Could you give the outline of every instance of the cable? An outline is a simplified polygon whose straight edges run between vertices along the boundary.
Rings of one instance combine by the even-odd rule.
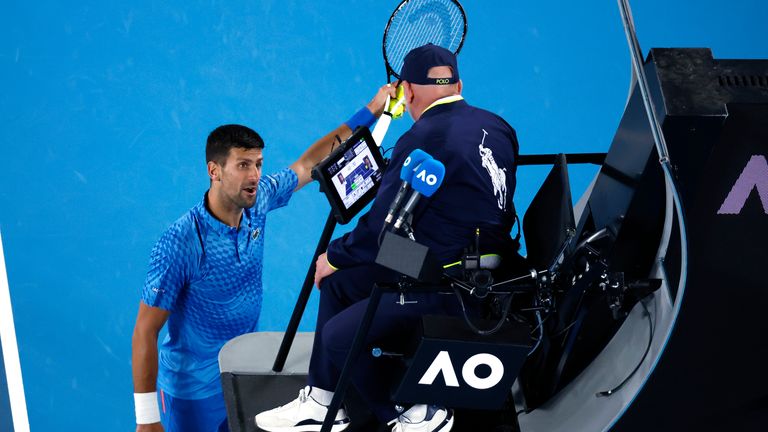
[[[555,337],[559,337],[576,324],[576,323],[580,320],[576,319],[574,320],[564,328],[554,335],[552,336]]]
[[[577,251],[581,249],[593,241],[601,239],[609,235],[608,229],[609,228],[605,227],[591,235],[587,238],[578,244],[575,249]]]
[[[535,313],[537,318],[539,331],[540,334],[536,344],[533,348],[529,351],[528,356],[532,355],[538,348],[540,345],[543,339],[543,320],[542,322],[540,311],[536,311]]]
[[[631,372],[623,381],[613,388],[609,390],[596,393],[596,397],[603,397],[610,396],[614,393],[622,388],[634,375],[640,368],[649,352],[652,345],[654,330],[653,319],[652,321],[651,315],[647,307],[643,301],[639,302],[643,308],[649,324],[649,337],[647,346],[640,361]]]
[[[472,323],[467,313],[465,305],[461,294],[455,284],[451,284],[455,294],[459,301],[465,321],[472,331],[481,336],[487,336],[495,334],[500,330],[504,323],[511,307],[511,305],[515,292],[511,293],[507,299],[502,312],[502,315],[498,323],[490,330],[481,330]]]
[[[337,141],[340,146],[342,143],[342,141],[339,135],[337,133],[335,136],[336,141],[333,141],[332,139],[332,144],[330,149],[329,154],[332,153]]]

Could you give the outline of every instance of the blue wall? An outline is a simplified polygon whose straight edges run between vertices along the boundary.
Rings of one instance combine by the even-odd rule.
[[[130,339],[150,248],[164,228],[200,199],[207,186],[203,147],[207,133],[219,124],[237,122],[252,126],[265,137],[267,171],[291,164],[307,145],[342,121],[368,100],[385,76],[381,55],[381,32],[396,1],[244,1],[24,2],[12,0],[0,16],[0,155],[0,219],[32,430],[129,431],[133,426]],[[617,126],[627,94],[631,69],[616,2],[463,0],[470,22],[468,38],[460,58],[466,98],[473,104],[498,112],[517,128],[523,153],[605,151]],[[651,47],[711,47],[718,58],[768,58],[768,7],[763,0],[697,1],[636,0],[634,4],[640,42],[645,50]],[[329,208],[314,184],[297,194],[289,207],[273,213],[268,223],[263,330],[283,330]],[[546,168],[520,169],[516,204],[522,213],[543,178]],[[574,195],[579,196],[595,169],[573,166]],[[389,144],[411,124],[403,119],[390,130]],[[301,329],[312,330],[314,315],[311,305]]]

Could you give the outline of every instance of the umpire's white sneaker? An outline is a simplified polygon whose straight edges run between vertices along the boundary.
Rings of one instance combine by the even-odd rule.
[[[395,423],[391,432],[447,432],[451,430],[454,421],[453,410],[431,405],[415,405],[389,424]]]
[[[256,415],[255,422],[260,429],[270,432],[311,432],[320,431],[327,412],[327,407],[318,402],[311,394],[312,388],[308,386],[300,390],[298,398],[290,403]],[[350,420],[343,408],[337,412],[331,431],[336,432],[345,430],[349,426]]]

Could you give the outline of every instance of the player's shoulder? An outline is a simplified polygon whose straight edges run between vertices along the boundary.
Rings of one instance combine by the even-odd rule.
[[[157,244],[178,250],[186,250],[190,245],[194,245],[200,241],[200,229],[198,221],[197,212],[199,206],[195,206],[169,225],[161,235]]]
[[[259,181],[257,197],[255,204],[252,208],[256,214],[264,214],[270,211],[284,206],[287,204],[298,184],[298,175],[290,168],[284,168],[280,170],[269,174],[262,175]]]
[[[298,175],[290,168],[287,167],[268,174],[263,174],[259,181],[260,185],[265,186],[267,185],[275,187],[281,184],[287,183],[290,185],[298,182]]]

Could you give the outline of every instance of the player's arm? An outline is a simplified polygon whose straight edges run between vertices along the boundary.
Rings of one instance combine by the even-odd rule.
[[[388,84],[381,87],[371,101],[362,109],[345,123],[335,129],[310,146],[301,156],[297,161],[293,163],[290,167],[298,176],[298,182],[295,190],[298,190],[311,181],[311,169],[329,155],[334,144],[337,136],[343,141],[347,139],[351,136],[353,129],[372,118],[371,123],[382,114],[387,96],[396,97],[395,88]],[[362,110],[367,110],[367,114]]]
[[[152,401],[152,396],[146,396],[156,392],[156,382],[158,370],[158,351],[157,347],[158,335],[169,316],[170,312],[160,308],[152,307],[140,301],[138,314],[132,338],[132,365],[134,392],[137,397],[137,423],[143,421],[140,417],[146,415],[148,404],[154,403],[154,407],[158,407],[156,400]],[[137,424],[136,432],[147,432],[164,431],[159,421],[159,411],[157,411],[157,422],[142,424]],[[150,413],[149,418],[154,419],[155,413]]]

